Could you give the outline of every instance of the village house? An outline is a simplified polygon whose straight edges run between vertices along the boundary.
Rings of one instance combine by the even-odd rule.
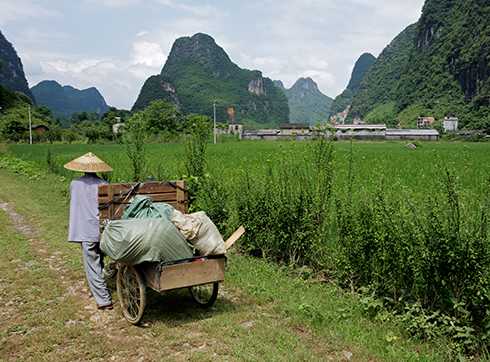
[[[281,136],[290,136],[304,134],[309,134],[310,132],[310,127],[309,123],[281,123],[280,126],[280,132]]]
[[[49,127],[48,127],[44,125],[34,125],[33,127],[32,125],[32,130],[38,133],[43,133],[47,131],[49,131]]]
[[[239,135],[239,139],[242,139],[243,129],[243,124],[241,123],[229,123],[228,128],[228,134],[237,134]]]
[[[438,141],[439,132],[435,129],[386,129],[386,140],[409,140],[430,141]]]
[[[368,124],[370,125],[362,124],[337,124],[335,125],[329,126],[333,131],[334,129],[333,136],[340,140],[348,140],[351,138],[355,140],[384,140],[385,138],[386,124]]]
[[[116,117],[116,122],[117,123],[113,124],[112,129],[113,133],[118,133],[119,131],[119,127],[122,125],[124,125],[124,122],[122,122],[121,117]]]
[[[417,122],[417,128],[426,127],[431,125],[435,120],[435,118],[433,117],[418,117]]]
[[[443,125],[445,131],[456,131],[458,128],[458,124],[459,118],[457,117],[444,117],[444,119],[441,119],[439,120]]]

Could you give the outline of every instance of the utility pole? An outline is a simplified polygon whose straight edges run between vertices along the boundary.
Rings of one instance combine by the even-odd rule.
[[[214,113],[214,144],[216,144],[216,100],[215,100],[213,105]]]
[[[32,133],[31,118],[31,108],[29,105],[29,125],[30,139],[30,143],[32,146]]]

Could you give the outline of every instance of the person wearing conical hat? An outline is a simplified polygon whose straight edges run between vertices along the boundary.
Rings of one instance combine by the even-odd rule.
[[[70,185],[70,212],[68,238],[68,242],[73,242],[80,243],[83,255],[85,272],[93,296],[97,304],[99,309],[113,309],[110,295],[108,291],[103,272],[103,255],[99,247],[100,236],[99,227],[98,204],[98,184],[108,183],[96,175],[97,172],[110,172],[114,170],[91,152],[86,154],[71,161],[63,166],[67,169],[85,173],[85,175],[72,181]]]

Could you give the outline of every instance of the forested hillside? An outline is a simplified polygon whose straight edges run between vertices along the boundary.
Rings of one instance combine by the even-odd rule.
[[[3,65],[3,70],[1,65],[0,68],[0,85],[13,92],[20,92],[28,96],[34,103],[35,101],[34,96],[29,88],[28,83],[23,68],[22,63],[13,46],[4,36],[0,30],[0,61]]]
[[[134,111],[144,109],[150,102],[163,96],[168,101],[180,100],[182,113],[186,115],[192,113],[202,114],[213,117],[213,105],[216,100],[216,111],[217,121],[223,123],[232,121],[244,123],[246,128],[260,128],[273,127],[278,128],[280,123],[289,123],[289,108],[286,96],[282,90],[275,86],[269,78],[263,77],[261,72],[257,70],[253,71],[242,69],[232,62],[224,50],[215,43],[214,39],[207,35],[198,33],[191,37],[183,37],[176,40],[173,45],[171,51],[159,77],[155,77],[147,80],[140,93],[137,101],[133,107]]]
[[[346,122],[358,119],[368,123],[385,123],[392,125],[399,123],[407,127],[415,127],[417,116],[431,116],[437,119],[447,116],[458,116],[460,128],[479,129],[490,127],[490,87],[489,83],[490,65],[490,28],[487,23],[490,16],[490,3],[482,1],[450,0],[427,0],[423,8],[422,16],[416,24],[408,27],[387,46],[361,83],[361,87],[354,96]]]
[[[488,1],[444,0],[428,0],[424,6],[422,15],[417,25],[408,63],[398,85],[396,96],[396,110],[399,114],[424,113],[438,117],[455,115],[460,117],[460,125],[472,128],[490,127],[489,110],[490,87],[489,83],[490,65],[490,29],[489,25],[490,13],[490,5]]]
[[[346,89],[339,95],[335,99],[331,105],[329,118],[333,116],[338,117],[336,115],[344,111],[351,104],[353,96],[359,87],[364,76],[368,71],[371,67],[376,59],[372,54],[368,53],[363,53],[358,59],[355,64],[351,74],[351,77]]]

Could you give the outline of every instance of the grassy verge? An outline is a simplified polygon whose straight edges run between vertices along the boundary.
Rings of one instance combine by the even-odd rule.
[[[413,341],[404,334],[403,327],[384,322],[374,322],[364,317],[364,311],[356,299],[324,281],[307,269],[296,270],[277,266],[236,253],[229,255],[226,278],[215,305],[207,310],[201,310],[193,304],[186,290],[160,295],[150,291],[142,326],[132,326],[122,318],[117,303],[114,311],[98,312],[86,284],[79,247],[66,242],[68,219],[67,181],[60,181],[59,176],[47,176],[36,181],[0,170],[0,202],[7,211],[0,210],[0,339],[1,360],[16,360],[98,361],[102,360],[129,361],[193,360],[197,361],[254,361],[258,360],[291,361],[303,360],[314,361],[448,361],[455,357],[442,341],[436,346]],[[116,300],[114,280],[108,280],[112,295]],[[14,220],[9,214],[18,215]]]

